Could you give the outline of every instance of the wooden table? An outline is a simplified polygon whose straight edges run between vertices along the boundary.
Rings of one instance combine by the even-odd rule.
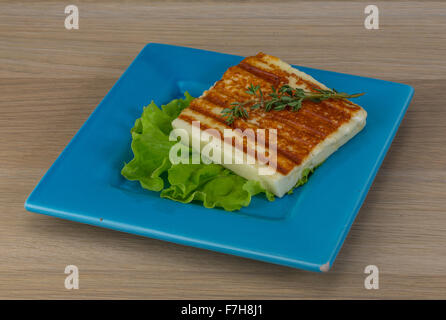
[[[285,1],[272,5],[262,1],[232,2],[158,2],[150,4],[139,1],[116,2],[71,0],[65,3],[4,1],[0,5],[0,238],[0,298],[318,298],[446,298],[446,20],[446,3],[386,2],[377,4],[380,11],[380,30],[365,30],[364,25],[366,2],[303,2]],[[415,96],[380,171],[330,273],[317,274],[145,238],[26,212],[23,207],[26,197],[96,106],[141,49],[149,41],[187,46],[243,55],[251,55],[261,51],[276,55],[291,63],[407,83],[415,87]],[[66,30],[64,7],[69,4],[77,5],[80,12],[80,30]],[[78,265],[80,273],[80,290],[66,290],[64,268],[70,264]],[[371,264],[378,266],[380,273],[380,290],[366,290],[364,268]]]

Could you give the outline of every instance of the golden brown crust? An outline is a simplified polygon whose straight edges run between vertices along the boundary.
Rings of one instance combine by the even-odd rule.
[[[271,59],[279,59],[260,53],[255,56],[245,58],[239,65],[229,68],[220,80],[209,90],[204,93],[202,97],[193,100],[188,108],[194,112],[206,117],[223,128],[254,129],[277,129],[277,170],[284,175],[291,171],[295,166],[300,165],[315,147],[328,136],[334,132],[344,123],[350,120],[354,112],[361,108],[347,100],[335,100],[331,99],[317,103],[305,100],[297,113],[288,109],[268,112],[258,109],[249,111],[249,119],[236,119],[231,127],[227,125],[221,113],[221,109],[230,107],[232,102],[241,102],[252,100],[252,96],[245,92],[247,88],[251,84],[260,86],[265,96],[272,92],[271,86],[278,87],[289,83],[291,78],[299,86],[303,86],[312,91],[322,88],[315,83],[282,69],[277,65],[270,63]],[[184,111],[179,118],[190,123],[196,119],[190,114]],[[202,124],[202,130],[210,127]],[[246,153],[246,143],[244,143],[244,150]],[[267,136],[265,142],[269,141]]]

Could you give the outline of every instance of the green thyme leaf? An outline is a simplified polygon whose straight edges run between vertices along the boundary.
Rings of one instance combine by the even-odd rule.
[[[299,110],[302,106],[302,102],[307,100],[318,103],[328,99],[339,99],[339,100],[359,97],[365,93],[350,94],[339,92],[334,89],[321,89],[315,88],[313,92],[298,88],[293,88],[288,85],[284,85],[277,89],[273,86],[271,86],[272,92],[268,94],[268,98],[266,100],[259,84],[254,86],[252,83],[247,88],[246,93],[255,97],[255,99],[242,102],[235,102],[231,103],[232,108],[226,108],[221,111],[222,115],[228,125],[232,125],[236,118],[249,118],[247,107],[254,110],[261,108],[268,112],[272,110],[278,111],[286,109],[288,107],[295,112]]]

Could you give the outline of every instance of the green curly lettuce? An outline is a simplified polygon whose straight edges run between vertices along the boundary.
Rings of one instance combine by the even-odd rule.
[[[153,191],[161,191],[165,185],[164,181],[160,176],[172,166],[169,160],[169,154],[170,148],[177,142],[173,141],[169,141],[169,134],[172,129],[171,123],[179,114],[182,110],[188,106],[193,97],[186,92],[185,99],[176,99],[159,109],[153,101],[144,108],[141,118],[137,119],[133,128],[131,129],[132,139],[131,147],[134,155],[133,159],[123,167],[121,174],[129,180],[138,180],[143,188]]]
[[[170,199],[185,203],[189,203],[194,200],[201,201],[206,208],[221,207],[228,211],[233,211],[249,205],[252,194],[243,187],[248,181],[217,164],[178,164],[172,166],[168,172],[168,179],[171,187],[164,189],[161,193],[161,197]]]

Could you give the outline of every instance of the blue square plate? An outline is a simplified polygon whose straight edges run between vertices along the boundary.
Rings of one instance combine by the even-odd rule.
[[[354,101],[364,107],[368,113],[367,124],[363,131],[332,155],[312,176],[308,183],[284,198],[269,202],[262,197],[254,197],[250,206],[234,214],[217,209],[207,209],[198,204],[184,204],[161,198],[158,193],[142,189],[138,183],[125,180],[120,174],[123,164],[132,158],[130,129],[146,105],[153,99],[159,105],[179,97],[187,90],[194,96],[198,96],[220,78],[228,67],[238,64],[243,57],[188,48],[159,44],[148,44],[140,53],[95,110],[45,175],[26,201],[25,208],[31,211],[75,221],[145,236],[313,271],[327,271],[331,266],[356,216],[403,117],[413,94],[413,87],[402,84],[302,67],[298,67],[328,86],[350,93],[363,92],[367,94]]]

